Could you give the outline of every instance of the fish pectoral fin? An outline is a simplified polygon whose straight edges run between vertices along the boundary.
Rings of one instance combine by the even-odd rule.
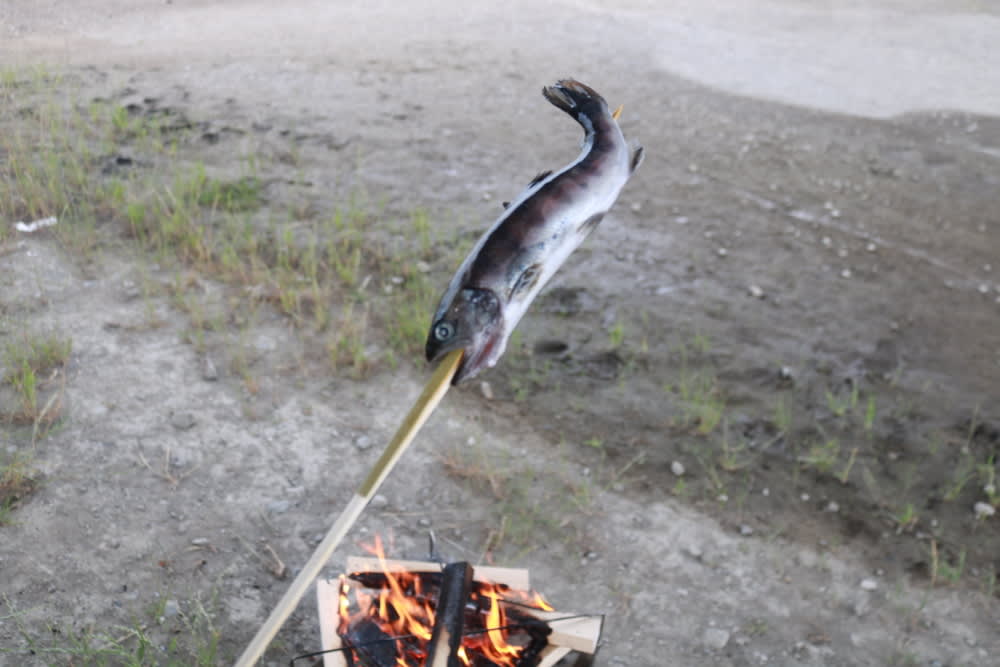
[[[634,173],[639,166],[642,162],[644,158],[644,149],[641,145],[635,148],[635,149],[632,155],[630,166],[630,173]]]
[[[616,110],[611,114],[613,119],[617,121],[619,118],[623,110],[623,104],[618,106]]]
[[[552,169],[541,172],[537,175],[529,182],[528,186],[529,188],[534,186],[545,179],[553,173]]]
[[[542,263],[535,263],[526,268],[517,279],[510,291],[510,299],[514,298],[519,294],[531,290],[535,285],[541,276],[542,268]]]

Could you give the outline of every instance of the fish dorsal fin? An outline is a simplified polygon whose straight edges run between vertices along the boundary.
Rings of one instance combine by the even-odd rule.
[[[541,172],[532,179],[528,185],[529,188],[534,186],[545,179],[553,173],[552,170],[547,170],[542,172]]]

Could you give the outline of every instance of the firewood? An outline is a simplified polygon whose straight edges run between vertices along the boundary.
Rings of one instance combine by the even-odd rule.
[[[528,570],[515,568],[505,568],[486,566],[474,566],[473,580],[503,584],[515,590],[530,590],[530,579]],[[386,559],[385,565],[389,572],[406,571],[415,573],[428,572],[440,572],[443,567],[440,563],[421,561],[393,560]],[[382,572],[382,566],[377,558],[351,556],[346,559],[345,569],[346,573],[361,572]]]
[[[592,654],[596,652],[601,634],[603,623],[603,617],[599,615],[575,616],[566,612],[554,611],[532,611],[533,616],[548,623],[552,630],[549,639],[550,645],[565,647],[583,653]]]
[[[449,563],[444,569],[438,600],[435,610],[436,618],[425,664],[428,667],[460,667],[460,661],[456,653],[461,645],[464,625],[465,610],[472,582],[473,568],[466,562]]]

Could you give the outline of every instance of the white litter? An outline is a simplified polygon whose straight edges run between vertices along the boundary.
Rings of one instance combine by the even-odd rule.
[[[16,230],[25,233],[32,233],[42,228],[56,225],[58,221],[55,216],[51,216],[28,223],[21,221],[16,222],[15,225]]]

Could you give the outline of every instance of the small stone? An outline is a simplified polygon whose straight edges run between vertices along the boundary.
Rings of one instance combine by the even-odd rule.
[[[676,224],[682,225],[686,225],[689,221],[689,218],[686,216],[677,216],[675,219]]]
[[[427,518],[422,518],[418,520],[418,525],[422,527],[430,527],[431,525],[431,520]]]
[[[268,503],[267,506],[267,510],[273,514],[281,514],[287,512],[291,505],[290,501],[286,500],[276,500]]]
[[[759,286],[755,284],[751,284],[748,288],[748,292],[751,297],[760,299],[765,297],[763,289]]]
[[[769,487],[764,487],[761,492],[762,496],[767,497],[769,497],[770,494]]]
[[[171,415],[170,422],[173,427],[179,430],[189,430],[196,424],[196,420],[193,414],[189,412],[185,412],[183,413],[175,413]]]
[[[703,551],[696,545],[688,545],[684,550],[690,557],[696,560],[701,560],[703,556]]]
[[[165,618],[171,618],[178,615],[180,610],[178,601],[171,599],[165,600],[162,617]]]
[[[742,536],[751,536],[753,533],[753,528],[747,524],[740,524],[739,531]]]
[[[214,381],[218,380],[218,372],[213,360],[206,354],[202,359],[202,365],[201,369],[202,379],[206,381]]]
[[[718,628],[708,628],[703,635],[703,642],[709,649],[719,650],[723,649],[728,643],[731,635],[728,631]]]
[[[871,578],[866,578],[861,580],[860,587],[864,590],[869,591],[873,591],[877,590],[878,586],[877,581]]]
[[[806,502],[810,500],[810,497],[808,493],[802,493],[800,497],[803,502]]]
[[[996,494],[996,485],[993,483],[988,483],[983,486],[983,492],[987,494],[988,496],[992,496]]]
[[[988,503],[982,502],[975,502],[974,508],[974,512],[977,519],[983,519],[994,516],[996,511],[994,507]]]
[[[676,460],[671,463],[670,468],[672,474],[679,477],[685,475],[685,468],[683,464],[679,461]]]
[[[866,246],[866,248],[865,248],[867,252],[876,252],[877,250],[877,246],[874,242],[869,242]]]
[[[794,379],[794,373],[791,367],[787,366],[781,366],[779,370],[779,375],[781,379],[786,380],[790,380]]]
[[[354,443],[355,447],[360,450],[366,450],[371,446],[372,442],[370,437],[366,435],[361,435],[355,438]]]
[[[487,400],[494,400],[494,395],[490,383],[486,381],[482,381],[480,384],[480,390],[483,397]]]
[[[428,273],[431,269],[430,264],[424,261],[417,261],[416,266],[417,270],[422,273]]]
[[[380,494],[376,494],[370,501],[370,506],[374,509],[383,509],[388,506],[388,499],[384,495]]]
[[[717,501],[720,503],[724,503],[728,502],[729,499],[727,494],[723,493],[717,496]]]
[[[822,237],[821,241],[822,245],[826,247],[830,247],[832,244],[832,239],[829,237]]]
[[[978,286],[978,291],[982,294],[989,294],[990,291],[990,287],[987,283],[983,283]]]
[[[198,537],[191,540],[191,544],[195,546],[205,546],[209,544],[209,539],[204,537]]]
[[[727,249],[723,247],[719,247],[716,252],[719,257],[726,257],[728,253]]]
[[[847,279],[852,277],[852,272],[850,269],[846,268],[840,272],[841,277]]]
[[[632,212],[636,212],[637,213],[641,211],[642,209],[642,204],[639,202],[633,202],[630,207]]]
[[[830,501],[826,507],[826,512],[837,513],[839,510],[839,504],[834,501]]]

